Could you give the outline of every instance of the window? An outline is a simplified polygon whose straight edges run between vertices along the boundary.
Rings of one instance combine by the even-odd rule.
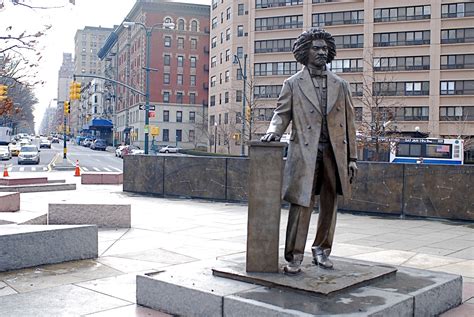
[[[243,48],[244,47],[237,47],[237,50],[236,55],[241,59],[244,57]]]
[[[195,87],[196,85],[196,75],[190,75],[190,86]]]
[[[430,69],[430,56],[408,56],[406,57],[392,57],[374,58],[373,65],[374,71],[396,71],[419,70],[426,70]]]
[[[334,36],[335,41],[337,50],[338,49],[351,48],[363,48],[364,42],[364,38],[363,34],[355,34],[351,35],[348,35]]]
[[[342,59],[338,60],[333,60],[330,65],[330,69],[336,73],[341,72],[362,72],[363,70],[363,60],[361,59]]]
[[[273,7],[288,6],[299,5],[303,4],[303,0],[257,0],[255,2],[256,4],[256,8],[264,8]],[[314,0],[313,0],[313,2],[314,4]]]
[[[190,111],[189,114],[189,122],[194,123],[196,118],[196,115],[194,111]]]
[[[356,107],[354,108],[355,116],[355,121],[357,122],[361,122],[363,117],[363,108],[361,107]]]
[[[443,95],[474,95],[474,80],[459,80],[457,81],[441,81],[440,84],[440,94]]]
[[[213,105],[214,107],[216,103],[215,100],[215,95],[211,95],[213,96],[210,96],[210,104],[211,108]]]
[[[197,39],[193,38],[192,38],[190,42],[191,48],[192,49],[194,50],[197,49]]]
[[[229,20],[231,17],[231,9],[230,7],[226,9],[226,20]]]
[[[391,46],[417,45],[430,44],[430,31],[411,31],[407,32],[401,32],[379,33],[374,33],[374,46],[378,47]]]
[[[240,69],[241,68],[237,69],[236,75],[236,79],[238,80],[242,80],[243,78],[242,70]]]
[[[474,54],[460,54],[458,55],[442,55],[441,58],[441,69],[470,69],[474,68]]]
[[[292,52],[292,49],[295,39],[279,39],[277,40],[269,40],[255,41],[254,44],[254,52],[257,53],[264,53],[287,52]]]
[[[189,93],[189,103],[191,104],[195,104],[196,102],[196,94],[194,93]]]
[[[169,129],[164,129],[162,130],[163,134],[163,141],[165,142],[169,142]]]
[[[168,73],[164,73],[163,76],[164,76],[163,79],[163,83],[166,84],[170,84],[170,74]]]
[[[224,12],[221,12],[220,16],[221,18],[221,25],[224,21]]]
[[[237,90],[236,93],[236,102],[242,102],[242,98],[243,94],[242,95],[242,90]]]
[[[294,74],[302,68],[301,64],[294,62],[276,62],[272,63],[254,63],[254,76],[262,76],[283,75],[290,75]]]
[[[231,29],[229,28],[227,29],[226,30],[226,41],[229,41],[231,37]]]
[[[220,43],[222,44],[224,41],[224,34],[222,31],[220,34]]]
[[[164,65],[166,66],[170,66],[170,62],[171,56],[167,54],[165,55],[164,56]]]
[[[210,115],[209,120],[209,122],[210,126],[214,126],[215,122],[215,115]]]
[[[415,144],[401,143],[397,145],[396,155],[398,156],[413,157],[420,157],[421,155],[422,144]]]
[[[190,67],[192,68],[196,68],[196,58],[195,56],[191,56],[190,59]]]
[[[230,114],[226,113],[224,115],[224,124],[228,124],[229,122],[229,115]]]
[[[374,9],[374,22],[382,22],[403,21],[412,20],[431,19],[431,9],[430,5],[423,5],[425,6],[420,6],[398,7],[392,8]]]
[[[230,72],[231,71],[227,70],[225,72],[225,82],[229,82],[230,78]]]
[[[442,10],[441,17],[444,18],[458,18],[465,17],[474,16],[474,3],[470,2],[466,2],[462,3],[442,4]]]
[[[237,36],[240,37],[244,36],[244,26],[242,25],[238,25],[237,28]]]
[[[229,92],[225,92],[224,97],[225,95],[224,100],[224,102],[227,103],[229,102]]]
[[[177,74],[177,84],[179,85],[183,85],[183,74]]]
[[[178,37],[177,42],[178,49],[184,49],[184,38],[182,37]]]
[[[212,25],[212,29],[215,29],[217,26],[217,21],[218,23],[217,18],[218,17],[214,17],[212,20],[212,24],[210,25]]]
[[[179,67],[183,67],[184,65],[184,57],[180,55],[180,56],[177,57],[177,66]]]
[[[255,119],[258,121],[271,121],[271,120],[273,116],[273,108],[259,108],[255,109]]]
[[[440,120],[443,121],[474,121],[474,106],[450,106],[446,107],[440,107]]]
[[[211,48],[215,48],[217,45],[217,38],[218,37],[214,36],[211,41]]]
[[[363,96],[363,83],[350,83],[351,91],[352,96],[358,97]]]
[[[163,92],[163,102],[165,103],[169,103],[170,101],[170,92]]]
[[[214,56],[212,57],[211,58],[211,68],[216,66],[217,64],[217,58],[218,57]]]
[[[164,46],[167,47],[171,47],[171,41],[172,41],[170,36],[165,36],[164,39]]]
[[[177,111],[176,114],[176,122],[182,122],[182,111]]]
[[[373,85],[373,94],[381,96],[410,96],[425,95],[429,95],[429,81],[418,81],[416,82],[375,82]]]
[[[210,79],[210,85],[211,87],[215,87],[216,85],[216,76],[212,76]]]
[[[402,121],[428,121],[429,117],[429,107],[401,107],[396,109],[396,115],[395,120]]]
[[[197,32],[198,30],[198,22],[196,20],[192,20],[191,23],[191,31],[193,32]]]
[[[230,60],[230,56],[231,52],[230,54],[230,49],[227,49],[225,53],[225,60],[226,62]]]
[[[239,16],[244,15],[244,4],[238,4],[238,14]]]
[[[176,95],[176,103],[178,103],[182,104],[183,102],[183,93],[181,92],[177,92]]]
[[[181,129],[177,129],[176,132],[176,142],[182,142],[182,131]]]
[[[303,15],[295,15],[291,16],[281,16],[266,18],[255,18],[255,31],[259,31],[279,29],[284,29],[303,28]]]
[[[255,86],[254,89],[254,97],[255,99],[264,98],[278,98],[282,88],[282,85],[264,85],[262,86]]]
[[[183,19],[179,19],[178,22],[177,29],[180,30],[185,30],[185,21]]]
[[[169,122],[169,112],[168,110],[164,110],[163,113],[163,121],[165,122]]]
[[[354,24],[362,24],[364,21],[364,10],[359,10],[357,11],[348,11],[334,12],[314,14],[312,16],[312,27],[320,26],[318,27],[335,25]]]
[[[464,28],[462,29],[449,29],[441,30],[441,43],[443,44],[460,43],[469,43],[474,42],[474,28]]]
[[[189,138],[189,142],[194,142],[195,140],[195,130],[189,130],[188,136]]]

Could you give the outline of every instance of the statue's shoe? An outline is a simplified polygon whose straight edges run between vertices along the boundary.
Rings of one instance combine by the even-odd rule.
[[[301,262],[297,261],[291,261],[293,262],[289,262],[284,268],[284,273],[288,274],[289,275],[296,275],[300,273],[301,273]]]
[[[312,247],[313,262],[314,264],[326,269],[331,269],[333,268],[333,264],[331,260],[329,260],[328,256],[329,250],[324,250],[320,248],[316,247]]]

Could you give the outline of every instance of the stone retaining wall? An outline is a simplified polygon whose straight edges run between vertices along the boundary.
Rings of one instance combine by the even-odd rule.
[[[474,220],[474,197],[469,190],[474,187],[474,166],[466,165],[461,166],[441,165],[418,165],[358,162],[358,178],[353,187],[353,199],[345,198],[340,200],[339,209],[354,212],[384,213],[398,216],[403,215],[442,218],[458,220]],[[249,162],[247,158],[201,157],[165,155],[161,156],[134,155],[124,157],[124,191],[165,196],[172,196],[241,202],[247,201],[248,193]]]

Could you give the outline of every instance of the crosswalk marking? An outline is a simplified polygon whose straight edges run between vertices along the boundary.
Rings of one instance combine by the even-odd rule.
[[[24,171],[26,169],[24,167],[20,167],[19,170],[20,171]]]
[[[88,171],[90,170],[86,167],[82,167],[82,168],[84,171]]]
[[[47,171],[48,169],[45,165],[43,168],[43,171]]]
[[[31,167],[32,172],[33,171],[36,171],[36,167]]]
[[[109,172],[111,172],[111,169],[110,169],[106,167],[104,167],[105,170]]]
[[[92,168],[96,171],[100,171],[100,169],[96,167],[94,167]]]
[[[122,172],[122,170],[118,168],[113,167],[109,167],[113,169],[114,169],[119,172]]]
[[[11,172],[13,168],[12,167],[8,167],[10,168],[7,168],[8,172]]]

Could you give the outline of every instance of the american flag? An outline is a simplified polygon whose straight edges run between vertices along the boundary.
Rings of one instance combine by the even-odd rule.
[[[449,145],[438,145],[436,151],[436,152],[441,153],[445,153],[450,151],[450,149]]]

